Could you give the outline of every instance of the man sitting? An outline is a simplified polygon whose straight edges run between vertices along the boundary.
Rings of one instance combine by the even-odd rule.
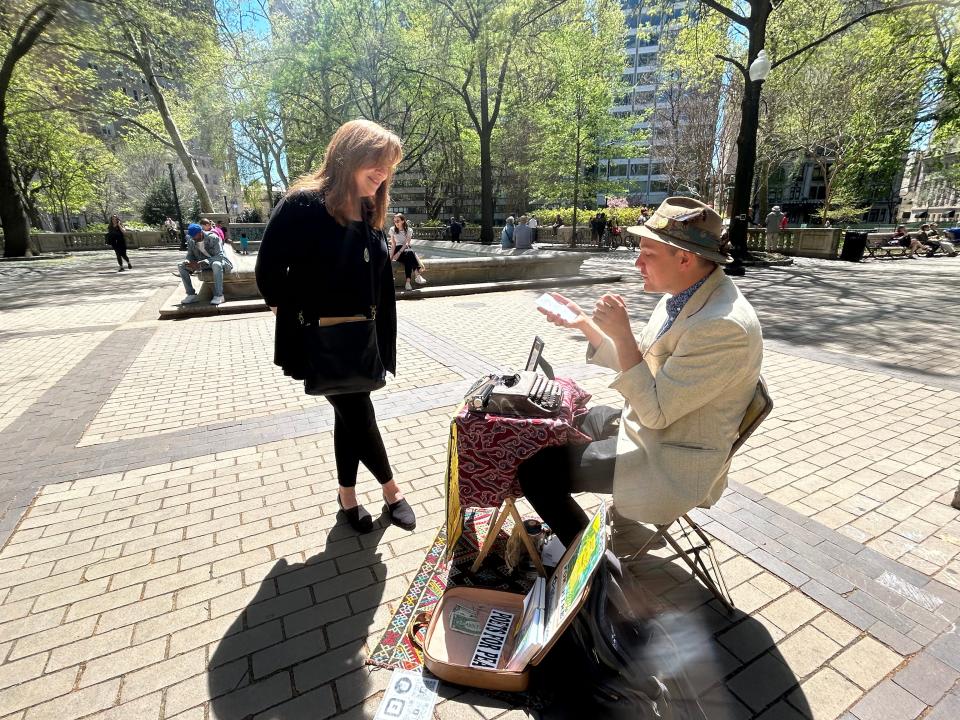
[[[928,248],[928,252],[926,253],[926,257],[932,257],[940,248],[940,235],[932,228],[930,224],[925,223],[920,226],[919,241],[920,244]]]
[[[178,270],[187,294],[181,302],[181,306],[197,302],[198,297],[191,280],[191,272],[210,268],[214,276],[214,294],[211,300],[211,305],[218,305],[224,302],[223,291],[223,270],[232,270],[232,263],[225,255],[222,239],[212,231],[206,231],[198,224],[193,223],[188,226],[187,257],[178,264]]]
[[[762,356],[761,328],[753,308],[719,266],[731,261],[721,240],[721,216],[701,202],[684,196],[667,198],[645,224],[626,230],[640,237],[640,251],[636,264],[644,283],[644,292],[664,294],[637,340],[631,327],[626,303],[620,295],[606,294],[597,301],[591,318],[563,295],[553,295],[577,315],[572,322],[542,310],[552,324],[578,329],[588,339],[587,361],[618,371],[610,386],[624,397],[624,408],[597,407],[590,410],[579,428],[594,440],[590,444],[544,448],[518,467],[518,479],[527,499],[567,546],[587,523],[587,517],[570,493],[585,491],[613,494],[616,511],[632,520],[666,525],[694,507],[714,504],[725,488],[729,465],[727,458],[759,378]]]

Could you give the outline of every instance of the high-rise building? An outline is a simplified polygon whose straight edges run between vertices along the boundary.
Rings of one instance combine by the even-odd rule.
[[[641,114],[643,118],[633,129],[649,131],[644,144],[648,152],[641,157],[623,157],[602,161],[599,168],[601,175],[624,185],[632,202],[653,205],[663,200],[671,190],[669,169],[664,154],[666,148],[667,126],[661,108],[664,97],[660,58],[661,40],[678,29],[678,21],[683,17],[687,2],[683,1],[666,6],[661,2],[650,2],[646,0],[622,0],[627,29],[624,51],[627,61],[623,74],[623,81],[630,89],[611,110],[613,114],[623,117]],[[717,107],[707,108],[716,119]]]

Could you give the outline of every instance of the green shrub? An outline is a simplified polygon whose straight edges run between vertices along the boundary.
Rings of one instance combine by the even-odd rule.
[[[604,212],[608,218],[615,217],[620,226],[628,226],[640,224],[639,219],[644,208],[640,207],[630,207],[626,208],[608,208],[592,209],[580,208],[577,212],[577,226],[587,225],[594,215],[600,211]],[[558,214],[560,214],[563,224],[567,226],[572,225],[573,207],[537,210],[533,213],[540,225],[553,225]]]
[[[157,180],[150,189],[141,209],[140,216],[144,224],[148,226],[159,226],[165,221],[166,217],[176,217],[177,213],[170,184],[164,180]]]
[[[236,217],[235,222],[240,223],[260,223],[264,222],[262,213],[259,208],[247,208]]]

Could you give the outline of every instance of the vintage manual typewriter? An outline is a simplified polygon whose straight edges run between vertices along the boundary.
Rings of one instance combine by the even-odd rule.
[[[563,387],[553,380],[552,368],[542,359],[543,341],[538,335],[534,340],[525,369],[517,372],[509,371],[484,375],[475,382],[464,398],[470,410],[476,412],[525,417],[550,417],[558,415],[563,403]],[[539,367],[544,373],[536,371]]]

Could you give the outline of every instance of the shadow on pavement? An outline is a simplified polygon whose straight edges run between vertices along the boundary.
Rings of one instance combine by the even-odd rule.
[[[669,562],[670,550],[623,564],[626,571],[621,585],[626,601],[637,619],[638,633],[618,635],[628,655],[634,658],[629,683],[615,679],[598,687],[583,670],[585,664],[572,654],[583,648],[564,636],[534,675],[543,708],[536,715],[544,720],[571,720],[585,718],[620,720],[654,720],[661,717],[677,720],[737,720],[754,717],[789,718],[814,717],[796,676],[781,654],[769,630],[757,618],[738,610],[728,613],[705,587],[691,577],[685,567]],[[637,549],[647,537],[630,537],[627,542]],[[607,605],[612,617],[617,615],[612,605]]]
[[[300,563],[289,564],[284,558],[277,561],[262,582],[256,594],[231,625],[209,660],[207,676],[210,705],[209,720],[239,720],[256,716],[258,720],[289,720],[308,717],[327,717],[362,702],[366,696],[368,672],[362,668],[366,655],[364,641],[383,594],[386,569],[376,548],[387,526],[382,517],[371,533],[359,537],[338,513],[338,524],[329,529],[324,550]],[[332,681],[337,680],[338,698],[334,697]]]

